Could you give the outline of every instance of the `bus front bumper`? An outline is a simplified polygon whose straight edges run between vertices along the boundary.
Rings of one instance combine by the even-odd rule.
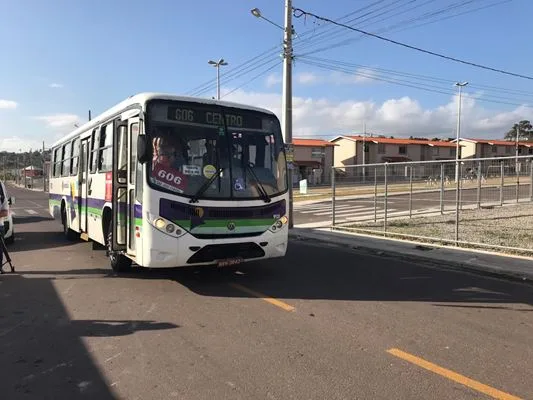
[[[142,265],[151,268],[168,268],[199,265],[229,265],[242,262],[264,259],[284,257],[286,253],[288,242],[288,223],[275,232],[268,230],[259,235],[246,237],[217,239],[199,239],[187,232],[183,236],[177,237],[161,232],[152,225],[148,225],[148,232],[144,231],[143,238],[153,245],[145,251],[143,255]]]

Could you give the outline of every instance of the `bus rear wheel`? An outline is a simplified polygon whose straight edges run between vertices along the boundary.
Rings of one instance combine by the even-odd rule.
[[[73,230],[69,227],[65,206],[62,210],[62,215],[63,233],[65,237],[68,241],[76,241],[78,238],[78,233]]]
[[[112,250],[113,236],[113,232],[111,228],[111,224],[110,223],[107,230],[106,239],[106,246],[108,255],[110,262],[111,267],[115,273],[128,271],[131,269],[132,261],[131,259],[116,251]]]

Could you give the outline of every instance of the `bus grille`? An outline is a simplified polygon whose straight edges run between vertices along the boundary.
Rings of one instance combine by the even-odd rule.
[[[206,219],[259,219],[272,218],[275,214],[283,216],[286,212],[286,201],[282,200],[272,204],[264,205],[253,207],[219,207],[213,206],[205,207],[200,207],[174,201],[163,198],[160,201],[160,212],[162,216],[170,220],[184,220],[196,217],[200,217]],[[199,209],[202,209],[202,215],[198,215]]]
[[[265,254],[264,250],[257,244],[252,242],[247,242],[243,243],[235,243],[212,245],[208,245],[204,247],[190,257],[187,262],[188,264],[210,262],[223,259],[240,257],[241,258],[246,259],[263,257]]]
[[[253,237],[262,235],[265,232],[258,231],[260,232],[250,232],[234,234],[229,234],[221,233],[223,234],[207,233],[191,233],[192,236],[198,239],[217,239],[236,238]]]

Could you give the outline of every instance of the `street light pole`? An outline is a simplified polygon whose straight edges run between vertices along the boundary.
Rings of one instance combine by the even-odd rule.
[[[219,69],[220,71],[220,66],[225,66],[229,64],[223,60],[225,59],[221,58],[219,61],[215,61],[211,60],[208,61],[208,64],[213,65],[217,70],[217,100],[220,100],[220,74]]]
[[[457,182],[459,177],[459,155],[460,143],[459,145],[460,137],[460,126],[461,114],[462,92],[462,88],[468,84],[468,82],[458,82],[454,85],[459,87],[458,106],[457,128],[456,131],[456,165],[455,178],[455,182]]]
[[[515,147],[516,159],[518,163],[518,145],[520,138],[520,128],[517,124],[516,126],[516,149]]]
[[[363,137],[363,142],[362,157],[362,161],[363,169],[362,167],[363,175],[363,183],[366,183],[366,171],[365,167],[366,159],[365,161],[366,155],[366,122],[364,122]]]

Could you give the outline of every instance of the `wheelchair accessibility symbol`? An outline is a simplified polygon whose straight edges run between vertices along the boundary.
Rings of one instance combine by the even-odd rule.
[[[244,183],[242,179],[243,178],[236,178],[234,184],[234,190],[238,191],[242,191],[246,189],[244,187]]]

